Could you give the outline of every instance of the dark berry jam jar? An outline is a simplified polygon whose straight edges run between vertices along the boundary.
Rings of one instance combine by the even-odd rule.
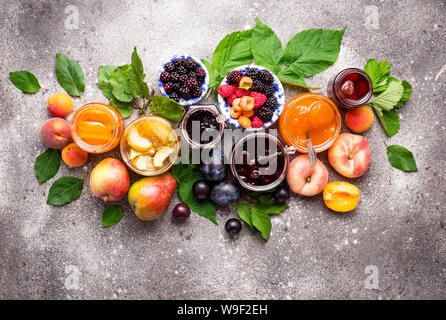
[[[198,106],[191,106],[183,118],[180,127],[182,131],[182,135],[187,142],[193,147],[198,148],[207,148],[215,146],[220,140],[223,134],[225,118],[220,113],[217,107],[213,105],[202,105]]]
[[[232,174],[236,178],[240,185],[246,189],[253,191],[267,191],[276,187],[282,182],[285,177],[289,162],[288,154],[295,151],[294,147],[287,147],[276,137],[269,133],[251,133],[246,135],[240,140],[236,144],[231,154],[230,165]]]
[[[356,68],[349,68],[343,70],[331,79],[328,85],[327,92],[328,96],[338,107],[355,108],[365,105],[372,96],[373,88],[372,82],[369,76],[363,70]]]

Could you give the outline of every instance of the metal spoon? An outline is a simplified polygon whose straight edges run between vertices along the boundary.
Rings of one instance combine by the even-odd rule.
[[[309,131],[306,132],[308,139],[307,137],[306,143],[307,141],[307,149],[310,162],[311,168],[312,168],[315,166],[317,158],[317,156],[311,141],[311,139],[309,135]]]

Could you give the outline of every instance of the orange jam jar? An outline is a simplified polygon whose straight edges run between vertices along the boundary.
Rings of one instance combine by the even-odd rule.
[[[79,108],[75,113],[71,121],[71,131],[74,142],[82,149],[90,153],[103,153],[111,150],[116,147],[119,143],[124,130],[124,123],[120,114],[117,110],[106,104],[94,102],[86,104]]]
[[[307,139],[309,137],[316,152],[321,152],[329,148],[333,143],[339,134],[341,127],[341,118],[338,110],[334,103],[328,98],[323,95],[316,93],[303,93],[291,99],[284,107],[279,119],[279,129],[282,136],[288,145],[295,146],[298,152],[307,153]]]

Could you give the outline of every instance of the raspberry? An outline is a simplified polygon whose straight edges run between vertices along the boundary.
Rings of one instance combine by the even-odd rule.
[[[234,93],[235,87],[231,85],[220,85],[217,90],[221,97],[225,98],[229,96]]]
[[[274,113],[273,112],[273,111],[266,107],[263,107],[259,109],[259,117],[262,121],[267,122],[271,121],[272,118]]]
[[[237,98],[240,98],[244,96],[249,96],[251,92],[250,90],[240,89],[242,88],[238,88],[235,90],[235,94]]]
[[[244,78],[243,76],[239,83],[239,88],[245,89],[247,90],[252,88],[253,82],[252,78],[248,77],[245,76]]]
[[[264,124],[264,122],[257,116],[255,116],[252,118],[251,127],[256,128],[261,128]]]
[[[264,106],[273,111],[277,108],[278,102],[276,97],[274,96],[272,96],[268,98],[264,105]]]
[[[161,72],[160,79],[162,83],[167,83],[170,79],[170,73],[168,72],[163,72],[162,74]]]
[[[231,95],[227,97],[227,103],[232,106],[233,101],[237,98],[235,94],[236,93],[232,93]]]
[[[238,70],[236,70],[231,72],[226,76],[228,84],[234,84],[239,83],[243,76],[242,72]]]
[[[267,100],[267,96],[265,94],[258,92],[251,92],[250,96],[254,98],[255,102],[254,108],[258,108],[264,105],[264,104]]]

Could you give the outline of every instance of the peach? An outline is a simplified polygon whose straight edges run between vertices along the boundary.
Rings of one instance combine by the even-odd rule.
[[[358,188],[350,183],[337,181],[335,182],[331,182],[327,184],[323,191],[323,200],[327,207],[334,211],[341,212],[347,212],[353,210],[357,205],[359,201],[360,192]]]
[[[349,178],[355,178],[363,175],[368,169],[370,162],[370,150],[368,142],[366,138],[362,136],[348,133],[344,133],[339,136],[338,137],[328,151],[328,159],[331,166],[340,174]]]
[[[130,186],[130,179],[128,171],[125,165],[119,160],[112,158],[106,158],[97,164],[91,172],[89,181],[90,183],[90,188],[93,194],[105,202],[118,201],[125,197]]]
[[[349,110],[345,116],[345,121],[348,128],[352,131],[357,133],[361,133],[366,131],[372,126],[374,119],[374,115],[372,111],[367,107],[361,107]]]
[[[62,150],[62,158],[65,163],[69,166],[74,167],[79,167],[83,165],[87,162],[88,157],[88,153],[84,150],[82,149],[74,143],[72,143],[68,145]]]
[[[143,178],[134,183],[131,187],[128,193],[128,200],[136,215],[139,219],[148,221],[156,219],[162,215],[167,209],[177,186],[176,181],[170,172],[168,172],[160,176]]]
[[[53,116],[58,117],[65,117],[71,113],[73,111],[74,107],[74,103],[72,98],[68,95],[64,93],[57,93],[50,97],[46,105],[48,110]]]
[[[71,128],[69,124],[65,119],[61,118],[53,118],[46,120],[41,128],[40,134],[42,139],[46,145],[50,148],[57,149],[62,149],[68,144],[72,141],[71,134]]]
[[[290,162],[286,179],[291,190],[295,193],[306,196],[313,196],[319,194],[325,187],[328,181],[328,171],[325,165],[320,160],[316,160],[316,164],[312,169],[308,155],[300,155]]]

